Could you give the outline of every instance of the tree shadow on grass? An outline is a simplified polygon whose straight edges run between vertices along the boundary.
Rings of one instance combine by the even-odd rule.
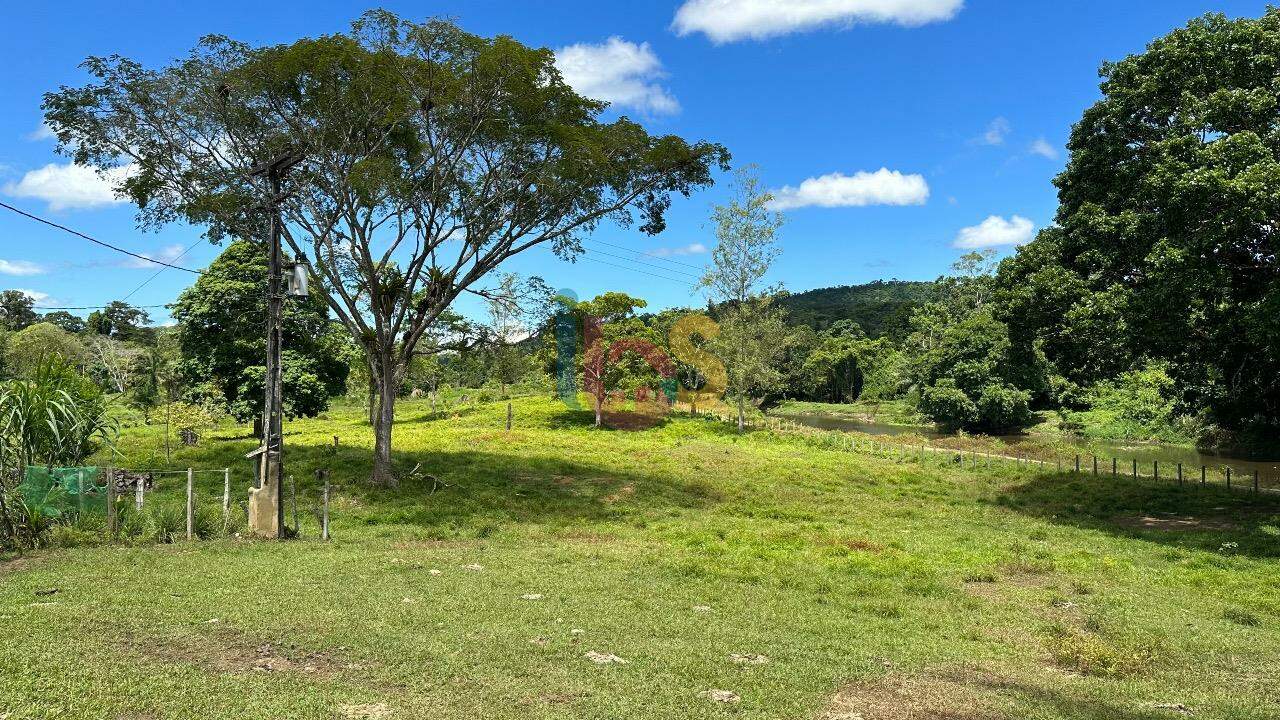
[[[1082,720],[1158,720],[1173,717],[1181,713],[1167,708],[1137,708],[1120,706],[1102,699],[1083,697],[1056,689],[1052,689],[1033,682],[1028,682],[1001,677],[987,677],[979,683],[987,689],[1001,695],[1017,697],[1040,710],[1051,710],[1055,716],[1067,717]],[[1178,702],[1175,698],[1167,701],[1172,704]]]
[[[329,479],[340,495],[356,500],[351,506],[334,506],[335,522],[355,517],[367,526],[401,526],[403,530],[425,529],[445,537],[468,531],[490,531],[505,524],[534,523],[554,526],[586,522],[635,521],[674,510],[703,508],[721,500],[705,483],[689,482],[639,465],[622,470],[585,459],[540,456],[517,452],[503,453],[500,449],[393,451],[392,460],[401,487],[390,489],[370,485],[371,455],[367,447],[292,444],[286,452],[286,472],[296,480],[303,507],[317,504],[324,482],[316,477],[316,469],[330,469]],[[203,486],[199,492],[221,494],[221,478],[196,478]]]
[[[433,413],[429,410],[416,417],[408,418],[397,418],[394,425],[419,424],[464,417],[474,414],[477,410],[477,405],[469,404],[465,406],[446,409],[440,409]]]
[[[1043,520],[1184,548],[1218,552],[1226,545],[1232,553],[1258,558],[1280,558],[1280,496],[1265,494],[1259,496],[1220,487],[1147,482],[1068,474],[1049,474],[1036,477],[1020,485],[1006,488],[994,499],[997,504]]]

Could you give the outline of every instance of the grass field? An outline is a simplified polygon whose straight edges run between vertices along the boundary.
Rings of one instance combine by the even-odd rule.
[[[1193,717],[1238,720],[1280,718],[1280,506],[1239,494],[1002,470],[988,472],[870,458],[824,446],[823,438],[753,432],[742,438],[720,423],[680,417],[637,432],[591,429],[591,416],[541,399],[516,400],[514,431],[504,431],[505,404],[472,405],[438,418],[416,400],[400,405],[396,461],[407,480],[397,492],[366,487],[372,434],[355,407],[287,425],[287,465],[300,484],[303,540],[278,543],[229,538],[158,545],[146,541],[40,551],[0,565],[0,718],[208,719],[363,718],[811,718],[825,720],[1050,718],[1106,720]],[[225,428],[171,458],[170,467],[233,468],[240,502],[248,477],[244,453],[257,446],[242,428]],[[316,541],[314,469],[334,470],[334,541]],[[135,427],[123,436],[121,466],[164,459],[154,431]],[[206,516],[221,495],[221,475],[197,475]],[[179,480],[170,476],[150,502],[178,502]]]

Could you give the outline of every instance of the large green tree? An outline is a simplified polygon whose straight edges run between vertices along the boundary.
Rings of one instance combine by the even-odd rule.
[[[482,280],[512,256],[541,245],[568,257],[581,250],[577,239],[607,218],[626,224],[639,219],[642,232],[661,232],[671,195],[710,185],[712,169],[728,162],[723,146],[652,135],[627,118],[600,122],[607,104],[582,97],[563,81],[550,50],[529,48],[509,37],[485,38],[466,33],[449,21],[411,22],[374,10],[355,22],[349,32],[259,48],[218,36],[205,38],[183,61],[155,70],[119,56],[85,61],[93,82],[46,95],[46,120],[76,162],[103,168],[132,163],[133,171],[120,189],[137,204],[144,227],[182,220],[204,226],[211,238],[263,236],[265,221],[255,208],[269,193],[263,179],[248,170],[287,151],[303,154],[281,203],[285,241],[295,255],[309,258],[314,278],[336,316],[361,347],[378,390],[373,471],[374,482],[395,484],[390,455],[395,395],[420,340],[461,293],[482,291]]]
[[[151,322],[149,314],[143,309],[131,305],[123,301],[112,301],[108,305],[89,314],[85,324],[87,330],[98,335],[106,336],[116,340],[150,344],[154,342],[155,330],[149,326]]]
[[[1102,66],[1102,99],[1086,111],[1070,135],[1071,162],[1055,182],[1059,191],[1058,222],[1001,267],[999,283],[1012,338],[1025,346],[1039,341],[1055,371],[1074,384],[1088,386],[1151,361],[1166,361],[1189,409],[1207,409],[1215,421],[1232,428],[1276,428],[1280,420],[1280,154],[1280,10],[1270,9],[1260,18],[1231,20],[1217,14],[1204,16],[1150,44],[1145,52]]]
[[[39,317],[33,308],[34,302],[30,295],[20,290],[2,290],[0,294],[0,329],[15,331],[21,330],[39,321]]]
[[[246,240],[230,243],[188,290],[183,291],[171,311],[177,323],[176,339],[180,354],[175,373],[183,400],[197,404],[213,396],[242,422],[260,415],[263,407],[266,349],[264,327],[266,311],[267,259],[264,247]],[[331,396],[341,394],[346,388],[348,344],[343,328],[333,322],[324,299],[315,293],[304,298],[289,298],[284,306],[282,369],[284,410],[289,417],[314,416],[325,409]]]

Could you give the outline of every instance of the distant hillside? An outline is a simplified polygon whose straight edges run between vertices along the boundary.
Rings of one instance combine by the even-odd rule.
[[[844,319],[856,321],[870,337],[888,336],[898,338],[904,337],[909,331],[909,319],[913,310],[931,297],[934,287],[933,282],[903,281],[875,281],[869,284],[816,289],[787,296],[778,302],[789,311],[789,321],[794,325],[806,324],[818,330],[825,329],[835,322]]]

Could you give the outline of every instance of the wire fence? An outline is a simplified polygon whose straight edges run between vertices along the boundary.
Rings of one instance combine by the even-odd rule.
[[[70,468],[48,468],[33,466],[25,469],[22,480],[13,491],[28,503],[40,506],[43,515],[85,532],[101,533],[111,539],[145,538],[160,542],[206,539],[237,535],[247,529],[249,489],[257,484],[252,472],[233,472],[231,468],[196,468],[178,469],[93,466]],[[330,484],[328,470],[319,470],[316,486],[301,493],[292,475],[287,478],[281,494],[288,536],[301,537],[304,528],[325,540],[329,539]]]
[[[942,447],[924,442],[910,443],[888,437],[877,440],[877,436],[814,428],[789,419],[765,415],[744,418],[744,428],[821,438],[823,445],[846,451],[898,460],[915,460],[921,463],[942,462],[977,471],[1011,467],[1049,472],[1160,482],[1187,487],[1220,487],[1233,491],[1258,495],[1280,495],[1280,472],[1263,472],[1259,467],[1233,467],[1230,463],[1189,465],[1185,463],[1086,453],[1065,454],[1047,451],[1028,454],[988,449]],[[700,408],[678,403],[676,409],[698,417],[737,426],[736,414],[723,412],[720,407]]]

